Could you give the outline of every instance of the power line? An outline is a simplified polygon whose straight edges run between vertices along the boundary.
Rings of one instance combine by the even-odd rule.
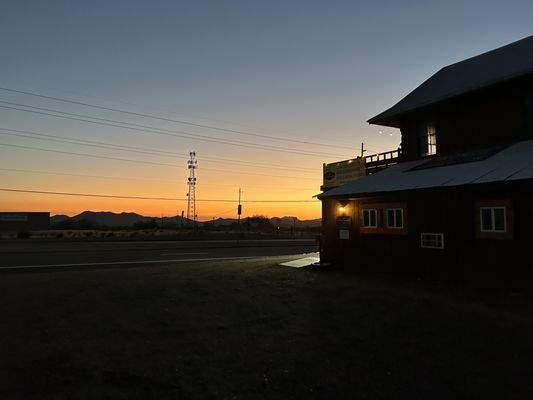
[[[96,101],[134,107],[137,109],[149,110],[151,112],[161,112],[165,113],[165,118],[168,115],[177,115],[188,118],[196,118],[202,120],[210,121],[214,123],[218,123],[227,124],[243,128],[247,130],[261,130],[266,135],[267,128],[253,124],[243,123],[221,118],[208,117],[203,115],[192,113],[179,112],[171,109],[158,106],[142,104],[115,98],[110,98],[102,96],[80,92],[75,90],[67,90],[49,86],[45,87],[40,85],[43,90],[47,90],[69,96],[77,96]],[[294,136],[296,132],[289,132],[276,129],[277,137]],[[354,146],[352,142],[336,140],[336,142],[350,148]],[[33,86],[33,82],[18,81],[23,85],[27,87]],[[26,93],[35,93],[30,91],[31,89],[27,89]],[[373,146],[369,148],[380,149]],[[18,89],[10,89],[13,90],[20,90]],[[24,94],[22,90],[19,91]]]
[[[132,111],[108,107],[96,104],[87,103],[58,97],[50,96],[34,92],[13,89],[2,87],[0,87],[0,90],[42,98],[56,101],[89,107],[96,109],[109,111],[148,118],[169,122],[177,123],[191,126],[209,129],[249,136],[303,144],[342,149],[346,150],[346,146],[342,146],[338,145],[321,143],[304,140],[300,140],[280,137],[244,131],[230,129],[209,125],[200,124],[182,120],[178,120],[150,114],[146,114]]]
[[[133,131],[151,133],[161,135],[177,137],[193,140],[209,142],[255,149],[259,150],[280,152],[320,157],[328,156],[340,158],[347,157],[343,155],[321,152],[305,151],[297,149],[242,141],[241,140],[227,139],[223,140],[215,137],[199,134],[180,131],[176,131],[144,125],[79,114],[52,109],[4,101],[0,101],[0,103],[12,105],[13,106],[0,106],[0,108],[8,109],[65,119],[124,129],[128,129]],[[30,110],[21,108],[18,107],[30,108]],[[53,113],[65,114],[64,115],[52,114]]]
[[[180,167],[175,164],[164,163],[144,160],[135,160],[131,159],[97,155],[85,153],[81,153],[41,148],[29,146],[16,145],[12,144],[0,143],[0,146],[4,146],[23,149],[63,154],[87,157],[110,160],[135,163],[140,164],[144,164],[177,168]],[[315,180],[317,178],[307,177],[301,177],[281,175],[264,174],[258,173],[239,171],[224,170],[213,168],[203,168],[203,170],[227,173],[248,175],[263,176],[274,178],[280,178],[303,179]]]
[[[179,181],[177,179],[173,180],[169,179],[156,179],[148,178],[116,176],[109,176],[95,175],[81,174],[67,173],[51,171],[32,170],[11,168],[0,168],[0,171],[14,172],[29,173],[45,175],[68,176],[74,177],[93,178],[101,179],[120,180],[144,181],[155,182],[168,182],[176,183]]]
[[[260,129],[264,130],[266,128],[259,127],[219,118],[207,117],[202,115],[180,112],[158,106],[136,103],[115,98],[113,99],[98,95],[90,94],[72,90],[59,89],[56,87],[45,87],[41,85],[41,87],[51,91],[69,95],[73,95],[99,101],[103,101],[107,103],[111,103],[129,106],[142,109],[167,113],[165,114],[179,115],[191,118],[197,118],[203,120],[239,126],[249,129]],[[27,87],[34,84],[22,81],[18,81]]]
[[[87,197],[108,198],[127,199],[146,200],[169,201],[185,201],[188,199],[182,198],[154,197],[134,196],[111,195],[103,194],[83,193],[61,192],[47,191],[27,189],[0,188],[0,191],[9,192],[40,194],[50,195],[71,196]],[[316,203],[320,200],[244,200],[241,202],[252,203]],[[197,199],[195,201],[206,202],[237,203],[238,203],[238,199]]]
[[[156,149],[144,149],[139,147],[122,145],[97,141],[73,138],[57,135],[46,134],[29,131],[9,129],[0,127],[0,134],[39,140],[65,143],[123,151],[145,154],[155,155],[174,158],[187,158],[180,153],[167,151]],[[204,157],[203,161],[209,162],[224,163],[272,169],[280,169],[285,171],[289,168],[296,171],[317,173],[318,170],[314,169],[297,167],[282,167],[270,164],[258,163],[236,160],[231,160],[220,158]]]
[[[114,176],[98,175],[80,174],[68,173],[53,171],[34,170],[11,168],[0,168],[0,171],[45,175],[60,176],[67,176],[99,179],[120,180],[142,181],[155,182],[160,182],[177,183],[177,180],[167,179],[148,178],[125,176]],[[231,184],[209,183],[208,186],[219,186],[235,188],[239,186],[239,184]],[[294,188],[292,192],[295,190],[315,190],[315,188]],[[247,187],[252,188],[263,187],[259,186],[248,186]],[[283,195],[290,192],[284,191]]]
[[[293,149],[290,150],[266,145],[252,144],[245,144],[234,141],[223,141],[216,139],[198,138],[187,132],[179,133],[175,133],[181,131],[170,131],[166,132],[160,128],[146,129],[135,128],[127,125],[138,125],[125,122],[126,125],[121,125],[95,121],[75,117],[71,117],[64,115],[60,115],[39,111],[30,110],[0,105],[0,108],[13,110],[30,113],[49,116],[99,125],[112,127],[116,128],[127,129],[138,132],[176,137],[207,142],[229,145],[267,151],[282,152],[286,153],[319,157],[330,156],[340,158],[346,157],[347,156],[336,155],[325,153],[319,153],[300,151]],[[86,118],[92,118],[102,120],[104,119],[89,116]],[[61,111],[56,111],[60,113],[75,115],[71,113],[65,113]],[[25,107],[38,108],[36,107],[22,105]],[[0,103],[5,103],[7,102],[0,101]]]
[[[42,137],[63,139],[68,141],[68,143],[77,142],[81,142],[72,144],[92,144],[96,145],[109,146],[118,150],[123,150],[127,149],[136,152],[147,154],[152,154],[175,158],[187,158],[180,153],[171,151],[149,148],[145,148],[133,146],[128,146],[120,144],[91,140],[66,137],[66,136],[48,134],[30,131],[0,127],[0,131],[14,132],[24,134]],[[207,156],[202,158],[203,161],[221,162],[226,163],[239,164],[270,168],[276,168],[306,171],[317,172],[317,169],[311,168],[296,167],[292,166],[286,167],[278,167],[269,163],[254,162],[239,160],[231,160],[224,158]],[[11,135],[13,136],[28,137],[23,135]],[[4,133],[0,132],[0,134],[7,134],[9,133]]]
[[[179,167],[174,164],[155,162],[155,161],[136,160],[123,158],[96,155],[85,153],[81,153],[65,151],[50,149],[41,148],[29,146],[17,145],[4,143],[0,143],[0,146],[4,146],[23,149],[47,152],[51,152],[55,153],[87,157],[102,159],[119,161],[136,163],[154,165],[158,166]]]

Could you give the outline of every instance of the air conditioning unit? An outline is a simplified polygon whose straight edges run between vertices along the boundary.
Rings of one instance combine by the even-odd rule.
[[[440,249],[444,249],[444,234],[442,233],[421,233],[421,247],[423,248]]]

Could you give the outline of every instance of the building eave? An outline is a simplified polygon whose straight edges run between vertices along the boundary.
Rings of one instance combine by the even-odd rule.
[[[404,115],[437,103],[449,100],[453,98],[528,75],[533,74],[533,35],[507,45],[453,64],[443,68],[429,78],[391,107],[368,120],[368,124],[373,124],[398,128],[400,124],[400,119]]]

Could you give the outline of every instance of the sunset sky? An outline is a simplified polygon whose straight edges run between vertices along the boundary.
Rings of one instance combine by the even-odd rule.
[[[0,87],[219,128],[215,129],[99,109],[0,89],[0,188],[149,197],[185,198],[188,152],[195,150],[199,161],[197,195],[200,200],[235,200],[241,187],[244,201],[261,201],[244,204],[244,215],[295,216],[304,219],[320,217],[320,203],[311,198],[320,191],[322,163],[357,156],[362,141],[370,153],[396,149],[400,138],[397,131],[368,125],[365,121],[390,106],[441,67],[532,34],[533,3],[529,1],[444,1],[439,4],[423,1],[62,1],[13,1],[0,3]],[[175,215],[185,209],[185,201],[171,201],[91,198],[0,192],[0,211],[41,211],[73,215],[84,210],[137,212],[148,216]],[[235,217],[236,203],[198,201],[199,220]],[[109,120],[145,126],[140,130],[109,126]],[[49,140],[53,134],[58,140],[83,139],[93,146]],[[126,149],[99,147],[96,143],[130,147]],[[74,119],[54,117],[43,113],[60,115]],[[302,202],[268,203],[273,200]]]

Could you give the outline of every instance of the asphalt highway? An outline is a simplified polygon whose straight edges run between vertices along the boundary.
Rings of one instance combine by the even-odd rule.
[[[75,242],[49,242],[17,241],[0,243],[0,269],[16,269],[105,266],[113,266],[142,264],[179,263],[197,261],[209,261],[291,255],[312,253],[318,251],[315,241],[310,239],[282,239],[278,240],[238,240],[173,241]]]

